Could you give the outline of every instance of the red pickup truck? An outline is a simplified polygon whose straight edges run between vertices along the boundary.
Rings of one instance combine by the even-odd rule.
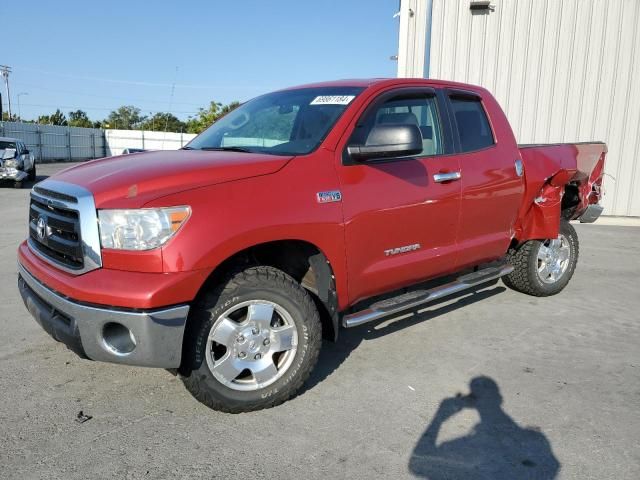
[[[295,394],[315,366],[323,336],[337,340],[339,327],[348,328],[407,311],[438,299],[502,279],[508,286],[530,295],[545,296],[561,292],[575,271],[579,241],[569,221],[593,222],[601,213],[600,199],[606,148],[603,143],[518,146],[505,115],[492,95],[483,88],[450,82],[415,79],[378,79],[329,82],[292,88],[257,97],[225,116],[179,151],[148,152],[93,161],[70,168],[35,185],[30,195],[28,239],[18,247],[19,290],[29,311],[51,336],[87,359],[177,370],[191,394],[209,407],[231,413],[276,406]]]

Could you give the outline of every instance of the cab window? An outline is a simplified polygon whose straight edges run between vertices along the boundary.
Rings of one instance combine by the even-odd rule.
[[[468,152],[482,149],[490,146],[495,143],[491,128],[485,111],[480,99],[451,97],[450,101],[459,136],[461,149],[462,152]]]
[[[356,126],[349,143],[358,144],[364,144],[371,130],[375,125],[384,124],[410,124],[419,126],[422,137],[423,150],[418,156],[438,155],[443,153],[443,146],[441,128],[437,106],[437,101],[435,97],[422,95],[418,96],[412,95],[391,98],[369,112]]]

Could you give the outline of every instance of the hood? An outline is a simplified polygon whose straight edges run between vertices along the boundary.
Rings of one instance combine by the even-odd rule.
[[[137,208],[154,199],[169,194],[200,187],[274,173],[283,167],[292,157],[236,152],[188,150],[159,151],[125,155],[90,161],[64,170],[51,178],[84,187],[93,193],[97,208]]]

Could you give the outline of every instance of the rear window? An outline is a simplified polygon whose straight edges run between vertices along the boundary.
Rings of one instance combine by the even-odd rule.
[[[495,143],[489,122],[485,111],[479,99],[463,98],[452,97],[450,99],[458,129],[462,151],[467,152],[482,149],[490,146]]]

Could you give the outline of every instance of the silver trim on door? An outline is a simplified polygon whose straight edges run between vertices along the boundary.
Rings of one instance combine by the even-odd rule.
[[[439,183],[441,183],[449,181],[453,181],[461,179],[461,174],[460,170],[455,172],[441,173],[434,174],[433,177],[434,182]]]

